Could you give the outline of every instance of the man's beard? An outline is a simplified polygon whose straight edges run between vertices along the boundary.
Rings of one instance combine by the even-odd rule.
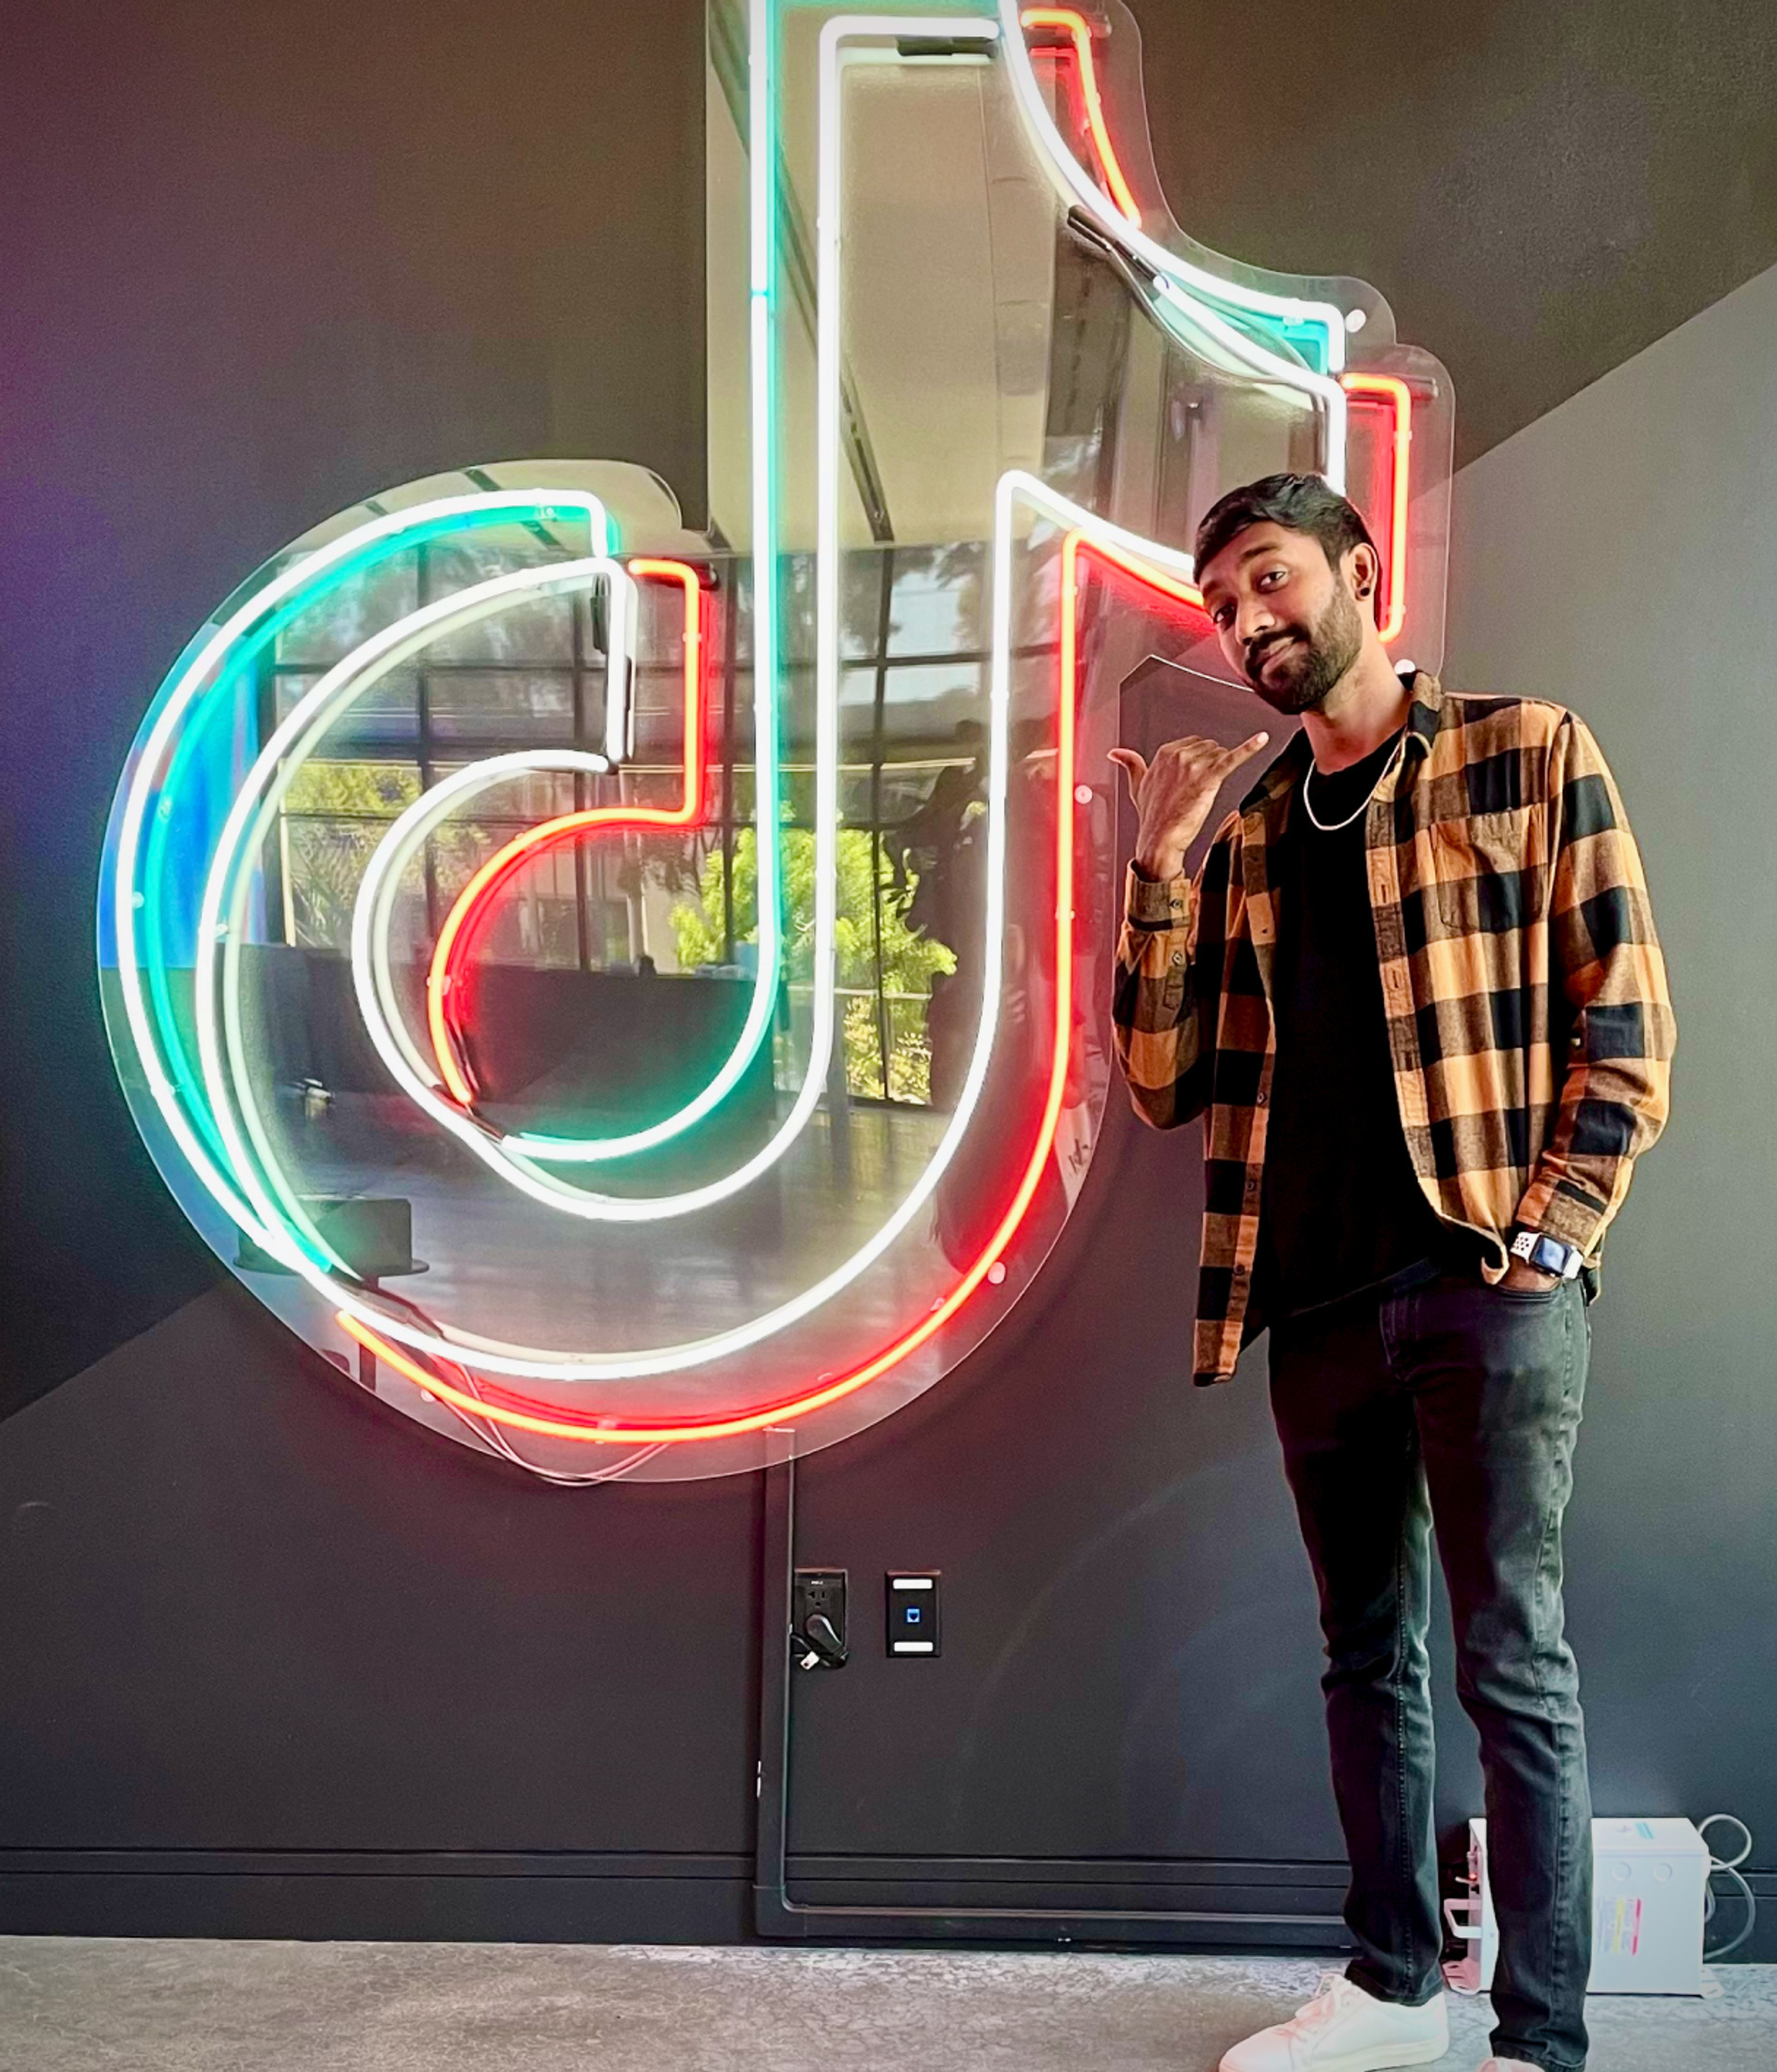
[[[1261,698],[1279,713],[1291,716],[1318,709],[1356,660],[1362,647],[1362,620],[1354,598],[1340,585],[1314,627],[1296,624],[1277,629],[1248,654],[1244,669],[1248,682]],[[1269,677],[1263,673],[1267,656],[1290,638],[1300,644]]]

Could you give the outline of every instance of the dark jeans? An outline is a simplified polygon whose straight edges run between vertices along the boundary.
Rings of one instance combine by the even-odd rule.
[[[1426,1646],[1433,1520],[1454,1615],[1459,1698],[1479,1733],[1499,1955],[1492,1988],[1495,2053],[1558,2072],[1584,2066],[1588,2044],[1582,2004],[1591,1960],[1590,1803],[1575,1662],[1563,1636],[1561,1529],[1590,1340],[1584,1297],[1577,1282],[1520,1293],[1428,1270],[1420,1285],[1331,1305],[1273,1326],[1270,1354],[1272,1398],[1289,1478],[1317,1582],[1328,1665],[1323,1678],[1334,1783],[1353,1875],[1344,1917],[1359,1946],[1347,1975],[1376,1996],[1417,2005],[1440,1989],[1441,1925],[1434,1826],[1434,1744]]]

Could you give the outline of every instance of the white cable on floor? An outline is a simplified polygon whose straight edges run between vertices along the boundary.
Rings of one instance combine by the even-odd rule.
[[[1740,1868],[1749,1858],[1754,1844],[1749,1826],[1737,1815],[1717,1812],[1696,1823],[1700,1835],[1713,1824],[1727,1823],[1738,1827],[1745,1840],[1739,1853],[1729,1859],[1718,1858],[1711,1851],[1705,1885],[1705,1926],[1713,1918],[1717,1901],[1712,1882],[1717,1874],[1726,1876],[1737,1886],[1746,1907],[1746,1920],[1736,1936],[1714,1951],[1705,1951],[1705,1963],[1717,1963],[1742,1947],[1751,1938],[1757,1920],[1757,1899]]]

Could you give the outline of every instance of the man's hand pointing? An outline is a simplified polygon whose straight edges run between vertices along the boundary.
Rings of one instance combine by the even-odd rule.
[[[1262,730],[1231,750],[1207,738],[1188,737],[1166,743],[1157,750],[1150,764],[1135,750],[1111,750],[1111,759],[1123,767],[1140,820],[1135,849],[1136,867],[1145,877],[1160,881],[1178,874],[1187,851],[1200,829],[1226,778],[1268,744],[1269,735]]]

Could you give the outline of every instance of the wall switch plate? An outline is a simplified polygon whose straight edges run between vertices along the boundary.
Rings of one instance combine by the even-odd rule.
[[[892,1656],[932,1657],[940,1653],[940,1572],[890,1572],[886,1577],[887,1652]]]
[[[841,1669],[848,1659],[849,1645],[846,1610],[847,1572],[842,1569],[796,1568],[793,1573],[792,1640],[794,1659],[803,1670]]]

